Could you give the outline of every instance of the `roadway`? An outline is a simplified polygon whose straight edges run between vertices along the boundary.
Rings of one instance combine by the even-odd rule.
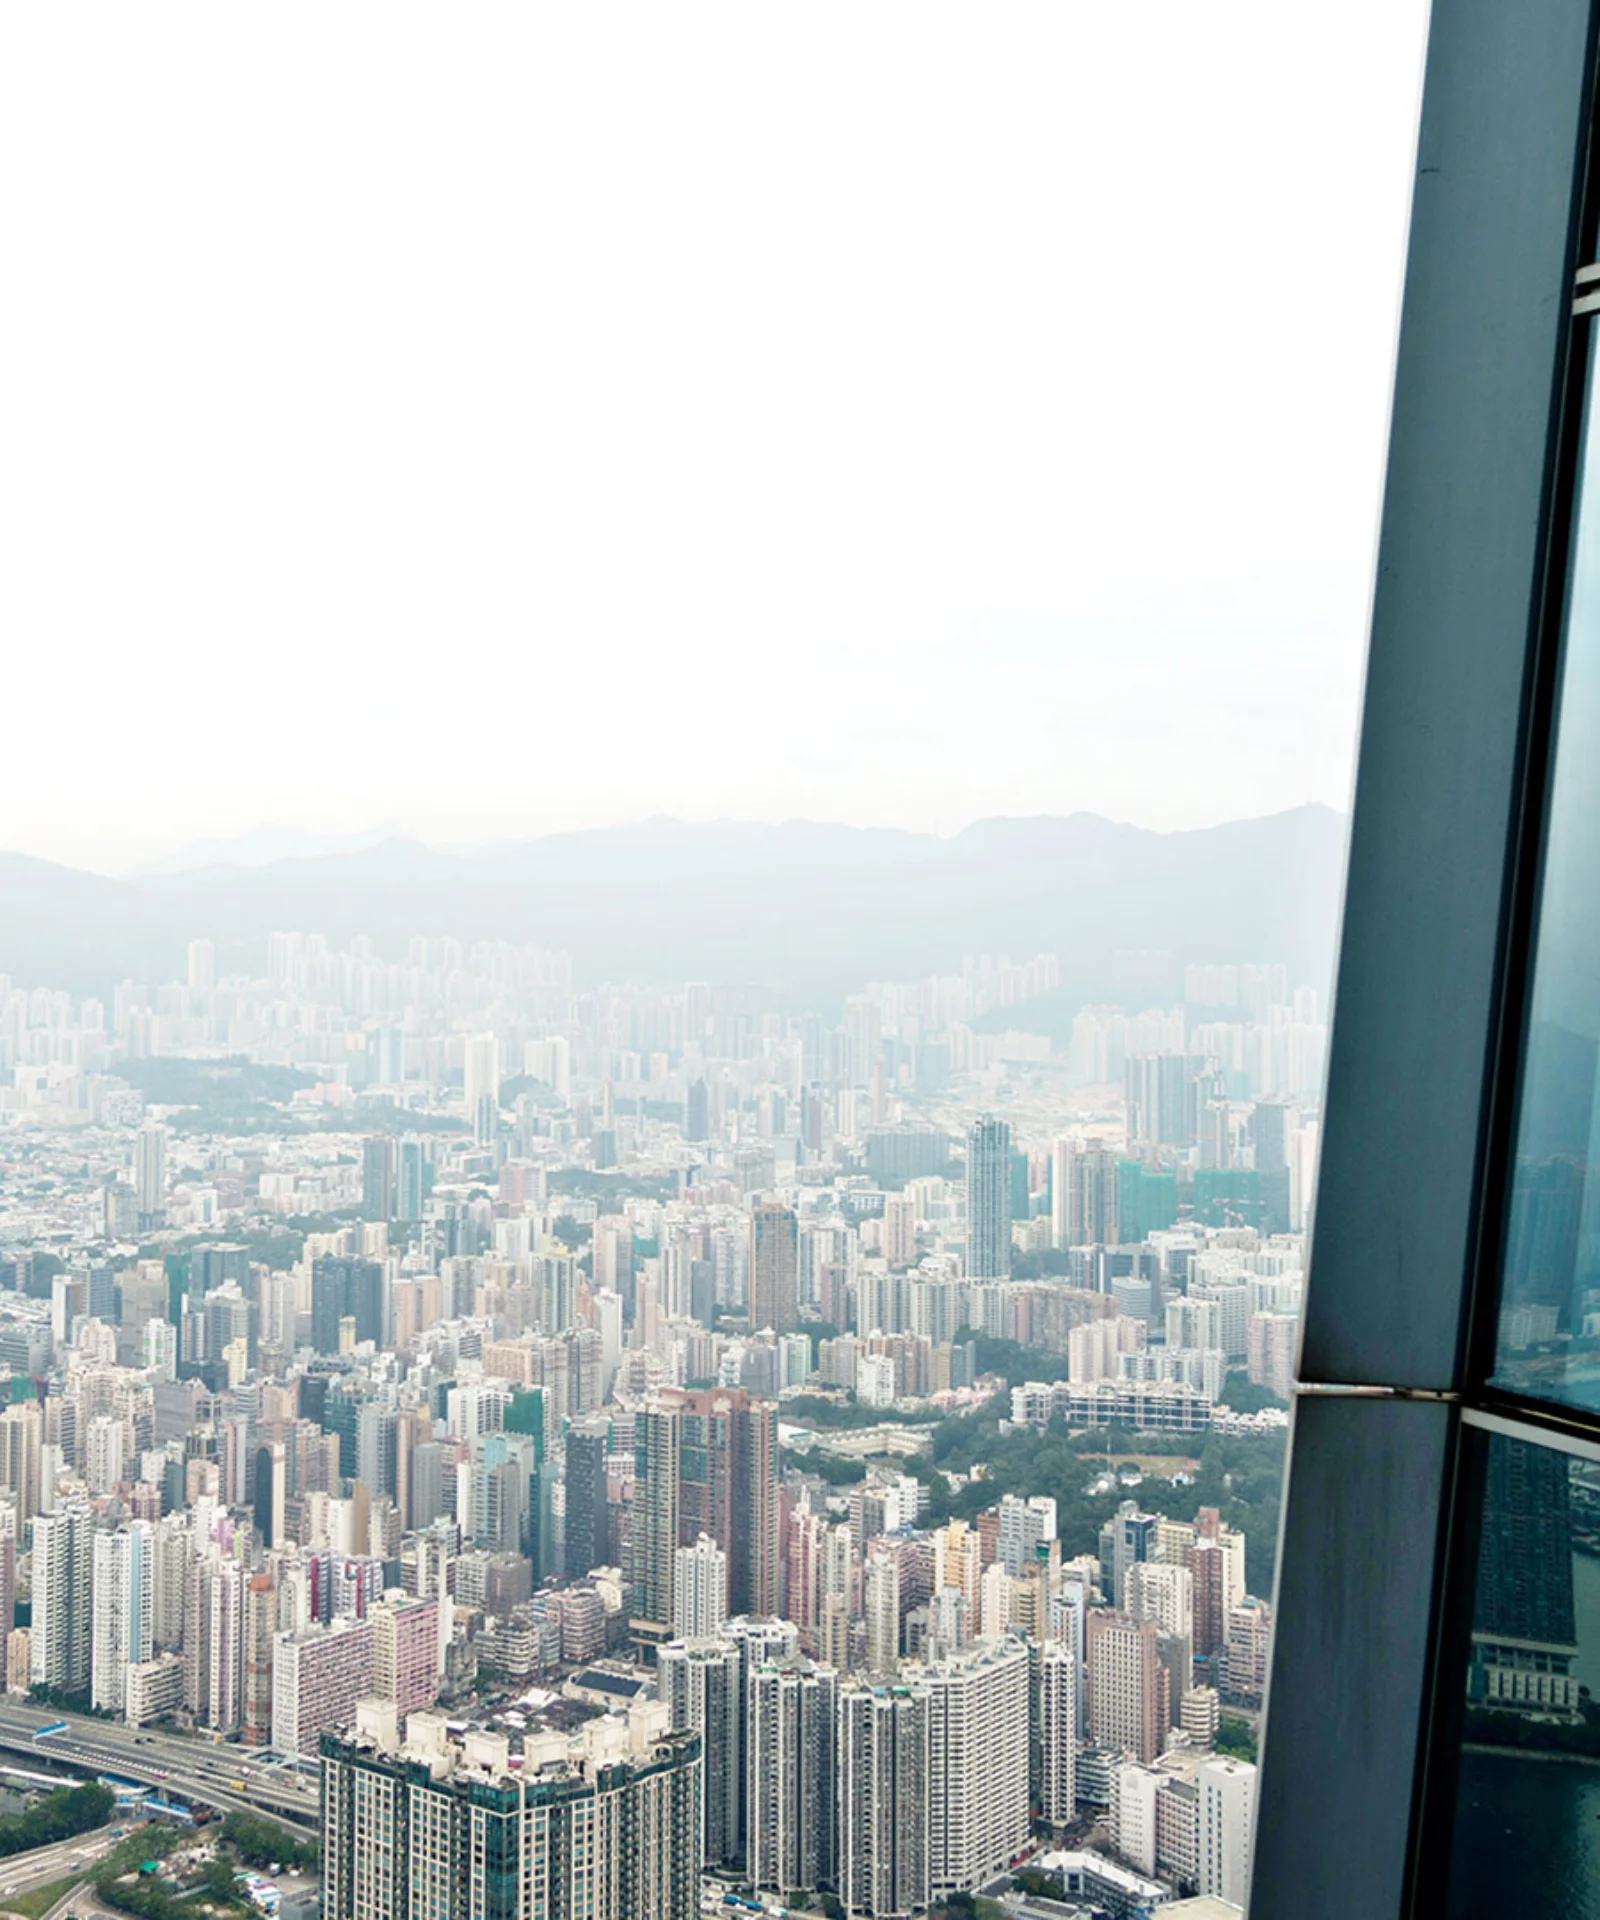
[[[0,1907],[10,1897],[63,1878],[80,1868],[87,1870],[115,1845],[113,1826],[108,1825],[62,1841],[0,1858]]]
[[[96,1774],[105,1773],[153,1788],[159,1798],[173,1793],[219,1810],[260,1814],[297,1828],[316,1828],[320,1820],[320,1786],[279,1762],[267,1762],[256,1750],[17,1703],[0,1699],[0,1749],[29,1754],[56,1764],[71,1763]],[[66,1720],[66,1731],[36,1739],[39,1730]]]

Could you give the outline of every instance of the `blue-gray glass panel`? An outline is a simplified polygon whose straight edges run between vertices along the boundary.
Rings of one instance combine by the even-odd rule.
[[[1553,751],[1546,847],[1537,908],[1533,982],[1506,1235],[1494,1383],[1527,1395],[1600,1410],[1600,1014],[1600,435],[1592,386],[1586,406]]]
[[[1466,1700],[1446,1910],[1453,1920],[1485,1915],[1600,1915],[1600,1595],[1600,1464],[1528,1441],[1495,1434],[1489,1440],[1468,1669],[1464,1681]],[[1438,1910],[1437,1889],[1419,1888],[1425,1910]]]

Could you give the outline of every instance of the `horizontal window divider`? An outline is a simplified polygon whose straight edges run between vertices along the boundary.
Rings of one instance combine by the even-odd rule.
[[[1413,1401],[1461,1405],[1463,1397],[1459,1390],[1375,1383],[1340,1383],[1295,1381],[1291,1383],[1292,1397],[1350,1398]]]

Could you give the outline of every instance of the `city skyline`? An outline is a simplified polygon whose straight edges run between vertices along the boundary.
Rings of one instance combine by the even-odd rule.
[[[748,985],[592,986],[560,949],[414,935],[388,960],[370,942],[279,930],[243,972],[204,934],[187,942],[180,977],[121,980],[105,998],[0,979],[0,1513],[1,1716],[92,1707],[142,1741],[190,1805],[207,1795],[167,1748],[192,1728],[224,1741],[230,1794],[321,1830],[325,1910],[339,1920],[383,1920],[392,1871],[372,1872],[366,1840],[396,1834],[392,1872],[411,1892],[459,1869],[451,1807],[490,1808],[523,1858],[620,1920],[690,1920],[702,1901],[750,1883],[778,1916],[796,1893],[859,1920],[948,1912],[1018,1864],[1070,1893],[1239,1896],[1246,1882],[1291,1355],[1314,1189],[1326,1000],[1280,961],[1188,963],[1140,954],[1130,1004],[1080,1006],[1063,1040],[989,1028],[1060,992],[1064,956],[975,954],[949,974],[870,982],[831,1013],[788,1011]]]

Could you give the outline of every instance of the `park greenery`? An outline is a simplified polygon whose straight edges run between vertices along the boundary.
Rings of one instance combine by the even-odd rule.
[[[141,1871],[151,1862],[158,1862],[190,1837],[170,1822],[155,1823],[136,1828],[102,1860],[91,1875],[95,1892],[103,1904],[141,1920],[190,1920],[198,1912],[247,1916],[254,1912],[239,1879],[239,1866],[316,1868],[319,1850],[315,1837],[295,1835],[273,1821],[235,1812],[222,1821],[213,1855],[178,1881],[162,1873]]]
[[[841,1487],[858,1484],[866,1478],[867,1466],[864,1460],[829,1453],[817,1447],[804,1452],[785,1447],[781,1452],[782,1466],[822,1479],[828,1486]]]
[[[312,1836],[298,1837],[276,1822],[239,1812],[228,1813],[222,1824],[221,1836],[244,1864],[257,1867],[277,1865],[310,1869],[318,1865],[319,1842]]]
[[[1257,1758],[1257,1737],[1249,1722],[1236,1716],[1224,1715],[1220,1718],[1214,1747],[1218,1753],[1254,1763]]]
[[[158,1875],[140,1876],[139,1870],[145,1862],[160,1860],[185,1840],[184,1832],[173,1822],[155,1822],[136,1827],[99,1862],[90,1877],[96,1895],[105,1906],[138,1916],[138,1920],[173,1920],[182,1912],[177,1889]]]
[[[1177,1521],[1192,1522],[1201,1507],[1217,1508],[1224,1524],[1243,1530],[1248,1540],[1248,1579],[1254,1592],[1269,1592],[1274,1569],[1286,1436],[1283,1431],[1238,1437],[1135,1434],[1118,1428],[1069,1434],[1059,1417],[1045,1431],[1017,1427],[1001,1433],[1002,1402],[992,1402],[974,1412],[942,1422],[933,1437],[932,1462],[938,1472],[925,1521],[934,1525],[947,1518],[971,1519],[1007,1494],[1054,1497],[1063,1558],[1097,1552],[1100,1529],[1126,1497],[1136,1497],[1141,1507]],[[1089,1490],[1117,1459],[1153,1455],[1192,1456],[1199,1449],[1195,1471],[1170,1480],[1147,1474],[1136,1489]],[[972,1476],[953,1488],[948,1475]]]
[[[0,1857],[65,1840],[105,1825],[116,1805],[112,1791],[96,1783],[48,1791],[21,1814],[0,1819]]]

